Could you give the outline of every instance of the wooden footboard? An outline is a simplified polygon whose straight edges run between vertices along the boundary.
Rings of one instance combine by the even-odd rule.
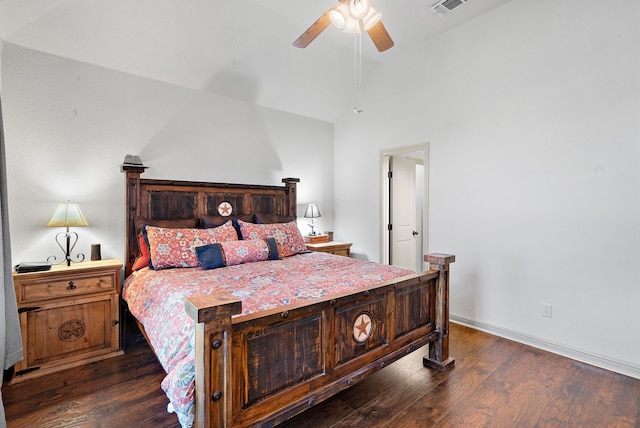
[[[431,254],[424,257],[431,266],[430,271],[375,285],[351,294],[344,294],[307,305],[292,306],[279,310],[232,318],[241,312],[241,301],[231,295],[200,296],[186,299],[186,310],[196,322],[196,427],[224,427],[273,426],[332,396],[405,355],[429,343],[429,355],[424,358],[424,366],[445,370],[455,362],[448,354],[448,308],[449,266],[455,259],[453,255]]]

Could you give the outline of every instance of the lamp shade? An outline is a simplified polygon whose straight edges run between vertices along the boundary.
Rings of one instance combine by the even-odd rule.
[[[68,202],[59,203],[55,211],[53,216],[46,226],[50,227],[84,227],[89,226],[89,224],[83,215],[78,204],[67,201]]]
[[[321,217],[321,214],[316,204],[309,204],[305,212],[304,217],[307,218],[317,218]]]

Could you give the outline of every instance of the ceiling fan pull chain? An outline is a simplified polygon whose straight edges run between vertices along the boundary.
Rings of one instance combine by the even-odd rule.
[[[362,96],[362,32],[358,32],[354,34],[354,89],[355,101],[356,105],[354,108],[354,113],[361,113],[365,111],[361,108]]]

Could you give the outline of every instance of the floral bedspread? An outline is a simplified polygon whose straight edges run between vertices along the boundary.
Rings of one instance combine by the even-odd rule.
[[[285,259],[250,263],[204,271],[200,267],[168,269],[156,271],[144,268],[131,274],[124,283],[123,294],[131,312],[144,326],[152,346],[167,375],[161,384],[170,401],[170,409],[175,411],[182,426],[187,428],[192,426],[194,414],[195,345],[193,332],[195,323],[184,311],[185,296],[228,292],[242,300],[243,315],[311,300],[334,294],[356,289],[413,273],[406,269],[322,253],[315,252],[296,255]]]

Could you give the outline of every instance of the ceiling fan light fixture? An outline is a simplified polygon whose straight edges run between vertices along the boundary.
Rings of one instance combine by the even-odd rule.
[[[381,19],[381,13],[377,12],[373,7],[368,7],[368,14],[361,19],[356,19],[351,15],[347,5],[346,4],[342,4],[329,12],[329,17],[333,25],[335,26],[344,32],[353,34],[354,33],[360,33],[361,31],[360,21],[362,21],[362,26],[365,31],[367,31],[377,24]]]
[[[359,20],[354,19],[350,14],[349,7],[344,3],[331,10],[329,14],[329,18],[334,26],[347,33],[360,33],[360,29]]]
[[[365,18],[368,14],[371,8],[369,0],[349,0],[349,15],[355,20],[361,20]]]
[[[383,52],[394,46],[394,43],[381,20],[381,14],[374,9],[371,5],[371,0],[338,0],[339,4],[328,10],[322,15],[293,42],[294,47],[305,48],[321,33],[331,24],[345,32],[355,34],[360,34],[365,31],[373,42],[376,48],[379,52]],[[452,0],[440,0],[443,1],[454,1]],[[467,0],[457,0],[460,1],[469,1]]]
[[[348,9],[346,5],[342,4],[336,8],[335,8],[330,11],[329,16],[331,23],[339,29],[344,30],[347,25]]]
[[[344,32],[352,34],[357,34],[361,32],[360,29],[359,21],[349,18],[346,21],[346,25],[343,29],[343,33]]]
[[[369,14],[363,19],[364,26],[364,30],[367,31],[376,25],[381,19],[381,13],[377,12],[374,8],[370,8]]]

